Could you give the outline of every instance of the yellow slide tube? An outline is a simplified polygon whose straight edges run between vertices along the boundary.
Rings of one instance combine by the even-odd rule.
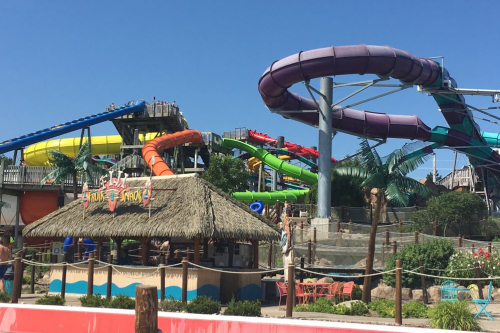
[[[80,144],[80,138],[63,138],[41,142],[28,146],[24,151],[24,159],[27,166],[39,166],[50,165],[48,158],[48,152],[52,150],[57,150],[70,157],[76,157]],[[122,139],[120,135],[114,135],[112,136],[95,136],[91,137],[91,145],[92,155],[111,155],[120,153],[120,147],[122,143]],[[139,139],[143,144],[153,139],[157,136],[157,133],[149,133],[145,135],[139,135]],[[83,137],[83,142],[87,141],[87,137]]]

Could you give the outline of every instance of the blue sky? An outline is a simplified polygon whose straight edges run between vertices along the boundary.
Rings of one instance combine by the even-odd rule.
[[[500,74],[498,41],[500,2],[494,1],[264,1],[50,1],[0,1],[0,88],[1,106],[0,141],[5,140],[102,111],[112,102],[119,106],[132,99],[176,101],[193,129],[218,133],[244,127],[266,133],[274,137],[281,135],[288,141],[308,146],[317,145],[318,135],[315,129],[271,113],[264,105],[257,90],[258,78],[274,61],[298,52],[322,47],[361,44],[385,45],[404,50],[421,57],[444,56],[444,65],[461,88],[500,89]],[[433,99],[417,92],[417,87],[362,105],[358,109],[394,114],[417,114],[429,127],[446,124]],[[358,149],[359,139],[340,133],[333,141],[333,156],[340,159]],[[443,175],[451,171],[453,154],[450,150],[440,150],[437,154],[438,171]],[[116,131],[110,122],[92,128],[92,135],[115,135]],[[378,150],[382,156],[401,146],[407,141],[391,139]],[[491,99],[466,97],[466,101],[478,107],[492,106]],[[411,175],[420,179],[431,170],[432,164],[431,160]],[[477,120],[483,131],[500,132],[500,126]],[[334,82],[353,82],[373,77],[335,77]],[[339,99],[351,91],[334,90],[334,100]],[[468,161],[463,155],[458,155],[459,167]],[[376,88],[361,96],[370,96],[382,91]],[[303,86],[298,85],[291,90],[304,94]]]

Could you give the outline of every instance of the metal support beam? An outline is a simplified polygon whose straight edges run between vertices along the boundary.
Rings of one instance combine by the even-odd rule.
[[[320,80],[320,85],[321,97],[319,105],[322,112],[318,115],[319,119],[318,125],[319,131],[319,143],[318,147],[319,151],[318,166],[318,203],[317,218],[329,218],[331,215],[331,160],[332,138],[332,109],[331,109],[333,90],[333,79],[329,77],[322,77]]]

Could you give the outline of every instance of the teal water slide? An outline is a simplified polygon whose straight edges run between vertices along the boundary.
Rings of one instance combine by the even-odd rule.
[[[317,183],[318,179],[317,174],[311,172],[290,164],[274,156],[269,152],[262,148],[258,148],[243,142],[236,140],[225,138],[221,140],[221,146],[230,149],[236,148],[247,152],[267,165],[278,172],[305,182],[311,185]],[[241,201],[248,203],[260,200],[264,203],[272,203],[278,200],[296,201],[307,193],[309,190],[283,190],[285,191],[267,192],[237,192],[233,193],[233,197]]]

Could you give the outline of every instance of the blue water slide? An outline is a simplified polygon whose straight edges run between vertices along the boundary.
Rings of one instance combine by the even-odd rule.
[[[143,112],[146,108],[146,103],[143,101],[137,101],[132,105],[126,106],[112,110],[89,116],[59,125],[48,128],[16,138],[2,142],[0,142],[0,154],[2,154],[13,150],[22,148],[28,145],[51,139],[58,136],[93,125],[107,121],[118,117],[137,112]]]

